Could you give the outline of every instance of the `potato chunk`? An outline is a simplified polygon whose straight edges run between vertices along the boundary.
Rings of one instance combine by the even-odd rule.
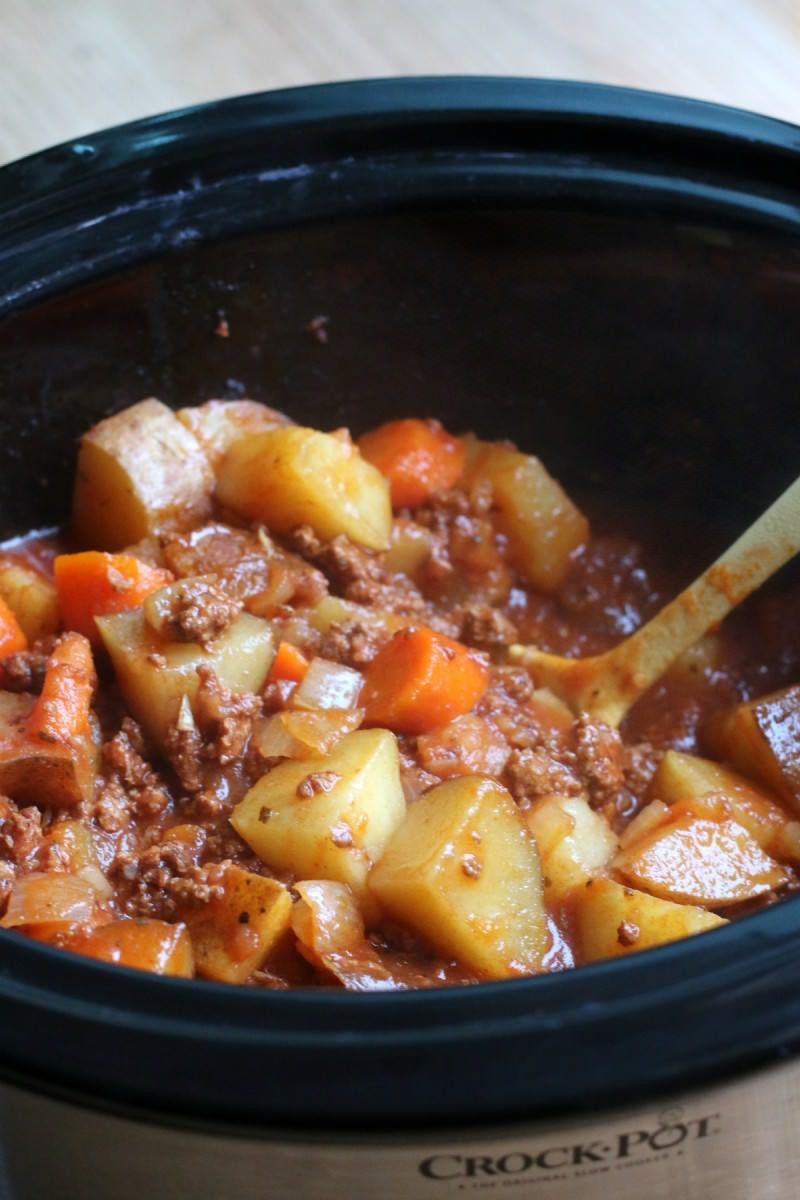
[[[664,756],[653,778],[650,788],[651,794],[670,805],[693,806],[696,815],[721,820],[730,817],[746,829],[756,842],[769,854],[791,861],[800,861],[800,822],[791,819],[771,795],[735,771],[704,758],[671,750]]]
[[[78,927],[67,930],[58,941],[59,946],[79,954],[119,965],[164,975],[192,978],[194,974],[192,945],[184,924],[171,924],[155,918],[130,919],[122,918],[92,928]]]
[[[268,431],[292,423],[287,416],[258,402],[249,399],[233,400],[212,399],[201,405],[177,410],[176,417],[194,436],[201,445],[212,468],[215,472],[231,445],[241,438]]]
[[[55,584],[34,568],[11,558],[0,557],[0,594],[13,612],[29,643],[54,634],[61,627],[58,598]]]
[[[408,814],[370,878],[371,890],[392,917],[420,932],[444,954],[460,960],[488,978],[500,978],[536,972],[548,945],[540,866],[536,847],[512,798],[504,788],[489,779],[473,776],[452,780],[433,788],[410,806]]]
[[[209,515],[214,476],[201,446],[170,409],[155,399],[147,399],[98,423],[82,438],[73,495],[71,529],[78,543],[102,550],[117,551],[172,525],[187,527]]]
[[[348,884],[361,904],[369,901],[366,888],[367,874],[383,852],[405,815],[405,801],[401,783],[396,738],[385,729],[359,730],[344,736],[327,756],[281,762],[258,781],[234,810],[230,823],[266,865],[292,873],[299,878],[328,879]]]
[[[597,877],[574,893],[578,958],[586,962],[615,957],[684,938],[728,923],[725,919],[696,906],[679,904],[651,896],[604,877]]]
[[[385,570],[394,573],[400,573],[412,578],[430,556],[434,541],[432,532],[428,528],[406,518],[395,518],[391,533],[391,544],[384,561]]]
[[[98,749],[94,725],[70,743],[40,741],[28,735],[26,726],[37,699],[31,695],[0,692],[0,792],[20,803],[57,808],[72,808],[92,797],[97,767]]]
[[[35,928],[42,940],[77,923],[89,923],[95,918],[97,898],[95,891],[90,882],[73,874],[56,871],[33,871],[16,880],[10,893],[6,910],[0,924],[2,928]]]
[[[241,983],[264,964],[267,957],[289,930],[291,921],[292,902],[286,887],[274,880],[229,864],[223,879],[223,896],[198,909],[193,908],[182,914],[187,924],[193,945],[195,967],[198,975],[223,982]]]
[[[549,902],[557,902],[609,863],[617,849],[617,840],[605,819],[591,808],[584,797],[549,796],[537,800],[525,816],[529,828],[536,840],[540,852],[545,883],[545,893]]]
[[[415,623],[413,616],[405,616],[355,603],[336,596],[329,595],[324,597],[311,608],[304,611],[311,627],[324,634],[328,633],[334,626],[355,621],[378,641],[388,641],[394,633]]]
[[[738,903],[762,895],[787,882],[787,872],[769,857],[741,825],[732,820],[717,821],[698,817],[690,812],[678,812],[667,822],[623,850],[614,861],[614,869],[633,885],[662,898],[682,903],[708,905],[716,908]]]
[[[211,668],[226,687],[235,692],[258,692],[263,686],[274,654],[273,635],[268,623],[247,613],[240,614],[217,640],[206,649],[194,643],[168,642],[157,635],[145,622],[142,609],[138,608],[96,618],[96,623],[111,660],[122,695],[134,716],[156,741],[163,743],[169,725],[175,720],[183,695],[193,704],[199,685],[197,669],[201,665]]]
[[[272,531],[285,534],[303,523],[311,526],[320,538],[329,539],[342,534],[372,549],[386,549],[389,545],[392,520],[388,483],[376,468],[364,460],[349,437],[328,434],[300,426],[287,426],[234,442],[221,464],[217,481],[217,495],[221,503],[240,515],[262,522]]]
[[[737,706],[715,725],[713,750],[747,775],[755,777],[772,789],[800,816],[800,684]]]
[[[499,526],[508,539],[514,563],[519,571],[538,589],[547,592],[556,590],[566,575],[572,554],[588,540],[589,526],[586,519],[538,459],[498,444],[472,441],[468,448],[469,465],[465,473],[465,482],[470,488],[485,482],[490,486]]]

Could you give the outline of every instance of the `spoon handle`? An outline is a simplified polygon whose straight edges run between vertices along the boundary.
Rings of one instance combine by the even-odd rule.
[[[646,624],[601,658],[615,681],[626,712],[637,697],[650,687],[681,654],[721,622],[726,615],[795,555],[800,547],[800,479],[796,479],[786,490],[712,565]]]

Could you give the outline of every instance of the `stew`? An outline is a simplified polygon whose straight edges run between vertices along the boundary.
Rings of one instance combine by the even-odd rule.
[[[434,420],[395,420],[353,441],[347,430],[314,431],[254,401],[214,401],[176,413],[151,398],[96,424],[80,443],[72,510],[62,533],[0,547],[0,923],[4,929],[97,959],[161,973],[274,988],[326,985],[362,990],[436,986],[533,975],[633,952],[708,930],[795,891],[800,857],[800,639],[794,631],[795,593],[771,589],[685,655],[633,709],[619,731],[570,708],[512,661],[508,646],[521,642],[572,657],[600,653],[650,618],[668,593],[656,562],[627,534],[598,534],[538,459],[506,443],[453,435]]]

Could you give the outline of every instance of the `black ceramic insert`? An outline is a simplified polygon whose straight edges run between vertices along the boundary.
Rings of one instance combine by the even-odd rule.
[[[152,393],[177,406],[216,396],[252,395],[313,424],[362,428],[402,413],[436,414],[452,427],[513,438],[539,455],[583,502],[637,525],[654,508],[703,554],[721,549],[732,527],[752,518],[798,472],[800,433],[794,414],[800,370],[800,133],[791,126],[711,106],[613,89],[515,80],[412,80],[340,85],[250,97],[153,119],[45,152],[0,171],[0,538],[57,522],[66,510],[76,438],[95,419]],[[156,978],[68,956],[8,934],[0,935],[0,1066],[10,1078],[175,1120],[361,1127],[517,1117],[602,1105],[768,1061],[800,1043],[800,906],[790,902],[699,939],[560,976],[436,992],[352,996],[329,991],[278,993]],[[326,316],[326,344],[309,326]]]

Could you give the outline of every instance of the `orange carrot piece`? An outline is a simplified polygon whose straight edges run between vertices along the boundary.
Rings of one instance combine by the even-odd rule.
[[[0,659],[10,654],[25,650],[28,644],[24,633],[15,615],[4,599],[0,595]]]
[[[43,689],[27,719],[25,731],[27,736],[40,742],[73,744],[80,741],[88,731],[91,699],[97,681],[89,642],[81,633],[69,632],[62,636],[56,644],[47,662]]]
[[[308,659],[297,647],[283,640],[279,645],[268,674],[268,682],[285,681],[300,683],[305,675],[309,665]]]
[[[131,555],[92,551],[57,556],[54,561],[54,572],[63,625],[67,629],[81,633],[97,647],[102,643],[94,621],[94,617],[138,606],[150,594],[174,580],[173,574],[166,569],[151,566]]]
[[[362,456],[376,467],[389,480],[392,505],[396,507],[416,507],[435,492],[453,487],[462,473],[465,457],[465,442],[446,432],[438,421],[410,418],[389,422],[361,436],[357,443]]]
[[[160,974],[193,977],[194,967],[192,944],[186,926],[182,924],[173,925],[158,919],[143,918],[139,920],[122,918],[91,928],[77,927],[70,934],[59,939],[58,944],[65,949],[104,961]]]
[[[397,632],[367,667],[359,704],[366,709],[365,725],[386,727],[398,733],[415,735],[425,733],[471,710],[484,693],[488,684],[489,670],[484,658],[462,644],[427,627],[410,627]]]

